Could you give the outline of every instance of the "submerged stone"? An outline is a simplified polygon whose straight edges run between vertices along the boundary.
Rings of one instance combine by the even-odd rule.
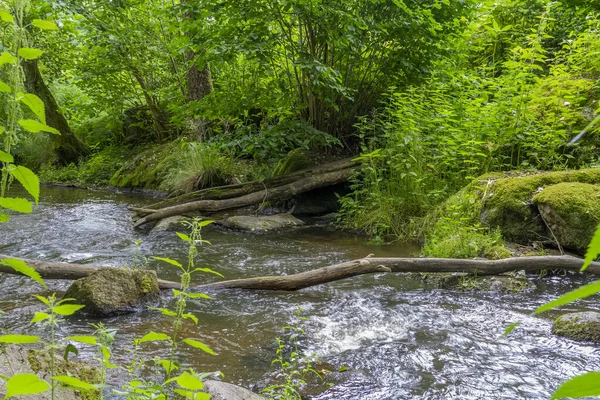
[[[167,231],[177,229],[182,229],[182,222],[189,220],[189,218],[181,215],[174,216],[162,219],[151,229],[151,232]]]
[[[578,251],[579,253],[584,254],[600,221],[600,186],[586,183],[561,183],[547,187],[533,197],[533,201],[547,225],[551,231],[551,237],[555,237],[562,247]]]
[[[222,222],[223,225],[229,228],[246,231],[263,232],[280,229],[288,227],[292,227],[304,225],[304,222],[290,214],[284,213],[275,215],[255,217],[251,216],[234,216],[228,218]]]
[[[576,312],[562,315],[555,320],[552,327],[552,333],[578,341],[590,341],[600,343],[600,312]]]
[[[265,398],[249,390],[239,386],[219,381],[208,380],[204,382],[204,391],[212,395],[211,400],[265,400]]]
[[[454,273],[437,272],[435,273],[412,273],[407,275],[435,288],[444,289],[450,289],[470,291],[514,292],[519,292],[525,290],[535,285],[524,276],[503,275],[493,276],[476,276],[471,274],[458,272]]]
[[[83,311],[91,315],[103,317],[131,312],[135,311],[137,307],[149,301],[155,300],[160,294],[156,272],[147,270],[130,270],[110,268],[106,268],[74,282],[65,293],[64,298],[74,298],[77,304],[85,305]]]

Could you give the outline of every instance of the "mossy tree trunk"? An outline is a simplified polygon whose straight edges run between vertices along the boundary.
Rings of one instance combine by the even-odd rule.
[[[75,162],[83,156],[87,155],[89,151],[82,141],[75,135],[61,111],[54,97],[45,83],[39,69],[37,60],[24,60],[22,65],[25,77],[25,85],[28,92],[37,95],[43,102],[45,106],[46,124],[58,130],[60,135],[50,134],[59,163],[65,165]]]

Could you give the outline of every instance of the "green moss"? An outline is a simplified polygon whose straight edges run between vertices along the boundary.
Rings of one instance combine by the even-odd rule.
[[[307,155],[307,150],[300,148],[290,151],[283,159],[279,160],[273,171],[273,176],[280,176],[288,174],[314,166],[314,163],[310,161]]]
[[[553,234],[562,246],[584,252],[592,238],[596,227],[600,222],[600,186],[584,183],[575,182],[571,183],[561,183],[550,186],[534,196],[532,200],[539,210]]]
[[[466,273],[423,273],[419,274],[411,274],[409,275],[422,282],[435,288],[460,290],[469,291],[488,291],[511,292],[520,292],[532,286],[532,283],[527,279],[523,277],[510,275],[490,276],[478,276]]]
[[[577,313],[573,314],[568,314],[558,317],[554,322],[552,329],[552,333],[575,340],[584,341],[592,341],[600,344],[600,319],[599,319],[593,315],[597,313]]]
[[[482,257],[494,260],[508,258],[512,256],[512,252],[503,245],[497,244],[498,245],[488,246],[484,247],[482,252]]]
[[[578,182],[594,184],[600,183],[600,169],[585,169],[579,170],[552,172],[521,176],[508,176],[490,183],[482,208],[481,219],[490,226],[501,227],[503,238],[521,243],[538,240],[541,236],[545,236],[545,227],[532,203],[532,199],[536,192],[541,188],[563,182]]]

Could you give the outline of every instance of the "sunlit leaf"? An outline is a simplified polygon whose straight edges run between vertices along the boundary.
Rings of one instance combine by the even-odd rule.
[[[216,221],[212,220],[205,220],[198,223],[199,228],[200,227],[204,227],[208,225],[212,224]]]
[[[179,236],[178,237],[185,241],[189,243],[191,243],[192,240],[191,239],[188,235],[178,232],[175,233]]]
[[[40,120],[44,124],[46,124],[45,106],[42,100],[34,94],[29,93],[25,94],[21,94],[18,99],[29,108]]]
[[[181,387],[185,389],[192,390],[194,391],[203,389],[204,383],[200,380],[193,376],[187,372],[183,372],[182,374],[177,377],[170,379],[164,383],[171,382],[175,382]]]
[[[212,299],[212,297],[206,294],[202,293],[187,293],[186,296],[191,299],[196,299],[201,298],[208,299]]]
[[[74,388],[89,390],[98,390],[98,388],[91,384],[74,377],[63,375],[59,376],[55,376],[53,379],[55,381]]]
[[[586,270],[589,266],[600,254],[600,224],[596,229],[593,237],[590,242],[585,256],[584,263],[580,271]]]
[[[209,268],[197,268],[193,271],[197,271],[204,272],[214,274],[221,277],[225,277],[223,275]]]
[[[38,177],[31,170],[26,167],[22,166],[11,166],[9,172],[23,187],[35,200],[37,205],[39,200],[40,186],[40,182]]]
[[[564,305],[577,300],[585,298],[600,292],[600,280],[578,288],[556,299],[546,303],[542,305],[535,310],[534,314],[538,314],[551,309]]]
[[[182,314],[182,316],[185,319],[190,319],[196,324],[198,324],[199,320],[198,319],[195,315],[188,313]]]
[[[5,162],[10,163],[14,161],[14,159],[12,155],[0,150],[0,162]]]
[[[50,386],[46,381],[42,380],[34,374],[18,374],[11,377],[6,384],[6,394],[4,398],[8,399],[15,396],[37,394],[42,393],[48,390]]]
[[[13,90],[7,84],[1,81],[0,82],[0,92],[7,93],[9,93]]]
[[[64,354],[63,355],[63,359],[66,361],[68,361],[68,357],[71,352],[77,356],[79,354],[78,350],[73,344],[69,343],[65,348]]]
[[[4,213],[1,213],[0,211],[0,223],[6,223],[10,220],[10,216]]]
[[[187,338],[189,339],[184,339],[183,342],[195,348],[201,349],[203,351],[207,353],[212,355],[216,355],[216,353],[209,347],[203,343],[199,341],[192,339]]]
[[[17,62],[17,58],[15,57],[11,54],[5,51],[0,54],[0,66],[6,64],[14,64]]]
[[[177,313],[168,309],[164,308],[163,308],[147,307],[152,310],[161,312],[161,314],[173,317],[177,316]]]
[[[41,131],[47,132],[55,134],[61,134],[58,130],[38,121],[29,119],[25,120],[19,120],[18,122],[23,128],[32,133],[37,133]]]
[[[158,360],[157,363],[163,367],[167,373],[168,374],[180,368],[173,362],[171,362],[168,360],[161,359],[163,360]]]
[[[195,392],[187,390],[178,389],[174,389],[175,392],[181,396],[182,396],[187,399],[194,400],[208,400],[212,398],[210,393],[202,392]]]
[[[9,13],[3,10],[0,10],[0,20],[10,23],[14,22],[14,17]]]
[[[50,315],[44,312],[36,312],[34,316],[30,322],[31,324],[43,321],[49,318],[50,316]]]
[[[67,316],[74,314],[77,311],[85,307],[83,306],[85,305],[70,304],[67,304],[63,305],[57,306],[51,309],[56,314]]]
[[[0,343],[19,344],[28,344],[37,343],[40,339],[41,338],[37,336],[23,335],[4,335],[0,336]]]
[[[22,213],[27,213],[27,214],[32,212],[32,203],[25,199],[19,198],[10,198],[6,197],[4,198],[0,198],[0,207],[16,211]]]
[[[140,340],[140,344],[141,343],[152,341],[167,341],[171,340],[171,338],[168,334],[154,332],[150,332],[142,337]]]
[[[176,261],[168,258],[160,257],[155,257],[153,256],[154,259],[165,262],[178,267],[182,267],[182,264]]]
[[[43,51],[39,49],[33,48],[19,48],[18,51],[18,55],[27,60],[33,60],[39,58],[43,53]]]
[[[520,323],[519,321],[511,324],[507,327],[503,334],[503,336],[508,336],[514,329],[520,325]]]
[[[578,398],[594,396],[600,396],[600,372],[591,372],[575,377],[563,383],[551,397],[552,400],[564,398]]]
[[[93,345],[98,345],[96,337],[92,336],[70,336],[66,338],[68,339],[66,340],[70,340],[82,343]]]
[[[59,29],[56,23],[55,23],[51,21],[36,19],[32,20],[32,25],[41,29],[46,30],[57,30]]]
[[[32,279],[37,282],[45,288],[48,288],[39,273],[34,269],[30,267],[23,260],[17,259],[9,258],[0,260],[0,264],[2,264],[10,267],[16,271]]]

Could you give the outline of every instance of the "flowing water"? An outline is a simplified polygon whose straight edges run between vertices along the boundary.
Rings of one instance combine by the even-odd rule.
[[[550,330],[554,313],[534,318],[527,316],[536,306],[585,282],[581,279],[553,277],[538,282],[537,289],[522,294],[505,294],[431,289],[401,275],[378,274],[351,278],[290,293],[231,290],[214,293],[212,300],[189,301],[189,310],[199,318],[198,326],[186,325],[184,335],[198,339],[211,346],[219,355],[211,356],[181,347],[180,360],[197,371],[222,371],[226,381],[258,390],[277,382],[278,377],[271,363],[275,353],[274,338],[284,335],[282,327],[294,321],[293,312],[301,305],[308,320],[301,324],[306,332],[299,343],[303,353],[320,358],[315,367],[346,371],[327,374],[322,382],[312,378],[304,392],[311,399],[547,399],[559,383],[582,371],[600,370],[600,348],[552,336]],[[9,223],[0,226],[0,253],[30,258],[117,266],[130,263],[136,252],[135,241],[142,240],[141,253],[182,260],[186,258],[186,245],[171,232],[144,233],[133,230],[128,204],[143,205],[153,201],[143,197],[105,192],[58,188],[43,188],[41,201],[32,214],[14,216]],[[365,239],[323,228],[305,228],[283,233],[256,235],[227,232],[208,227],[203,236],[213,244],[202,249],[199,263],[232,278],[295,273],[364,256],[372,252],[377,256],[409,256],[419,250],[412,245],[372,246]],[[28,324],[30,316],[40,308],[30,294],[45,294],[39,286],[24,278],[1,275],[0,306],[6,313],[0,320],[3,330],[13,332],[41,332]],[[171,319],[149,310],[104,320],[105,325],[118,330],[114,360],[124,366],[131,355],[126,350],[133,339],[151,331],[170,331]],[[80,316],[68,320],[60,329],[60,336],[90,333],[89,319]],[[177,280],[176,270],[164,263],[153,262],[149,265],[164,279]],[[142,347],[146,357],[166,354],[159,345],[150,343]],[[516,319],[523,323],[510,337],[501,337],[503,330]],[[70,282],[49,280],[50,291],[64,291]],[[113,384],[120,385],[126,375],[122,371],[111,374]],[[593,299],[568,309],[589,309],[597,305]],[[219,279],[212,276],[196,275],[195,283]],[[174,305],[167,292],[160,301],[160,306]]]

